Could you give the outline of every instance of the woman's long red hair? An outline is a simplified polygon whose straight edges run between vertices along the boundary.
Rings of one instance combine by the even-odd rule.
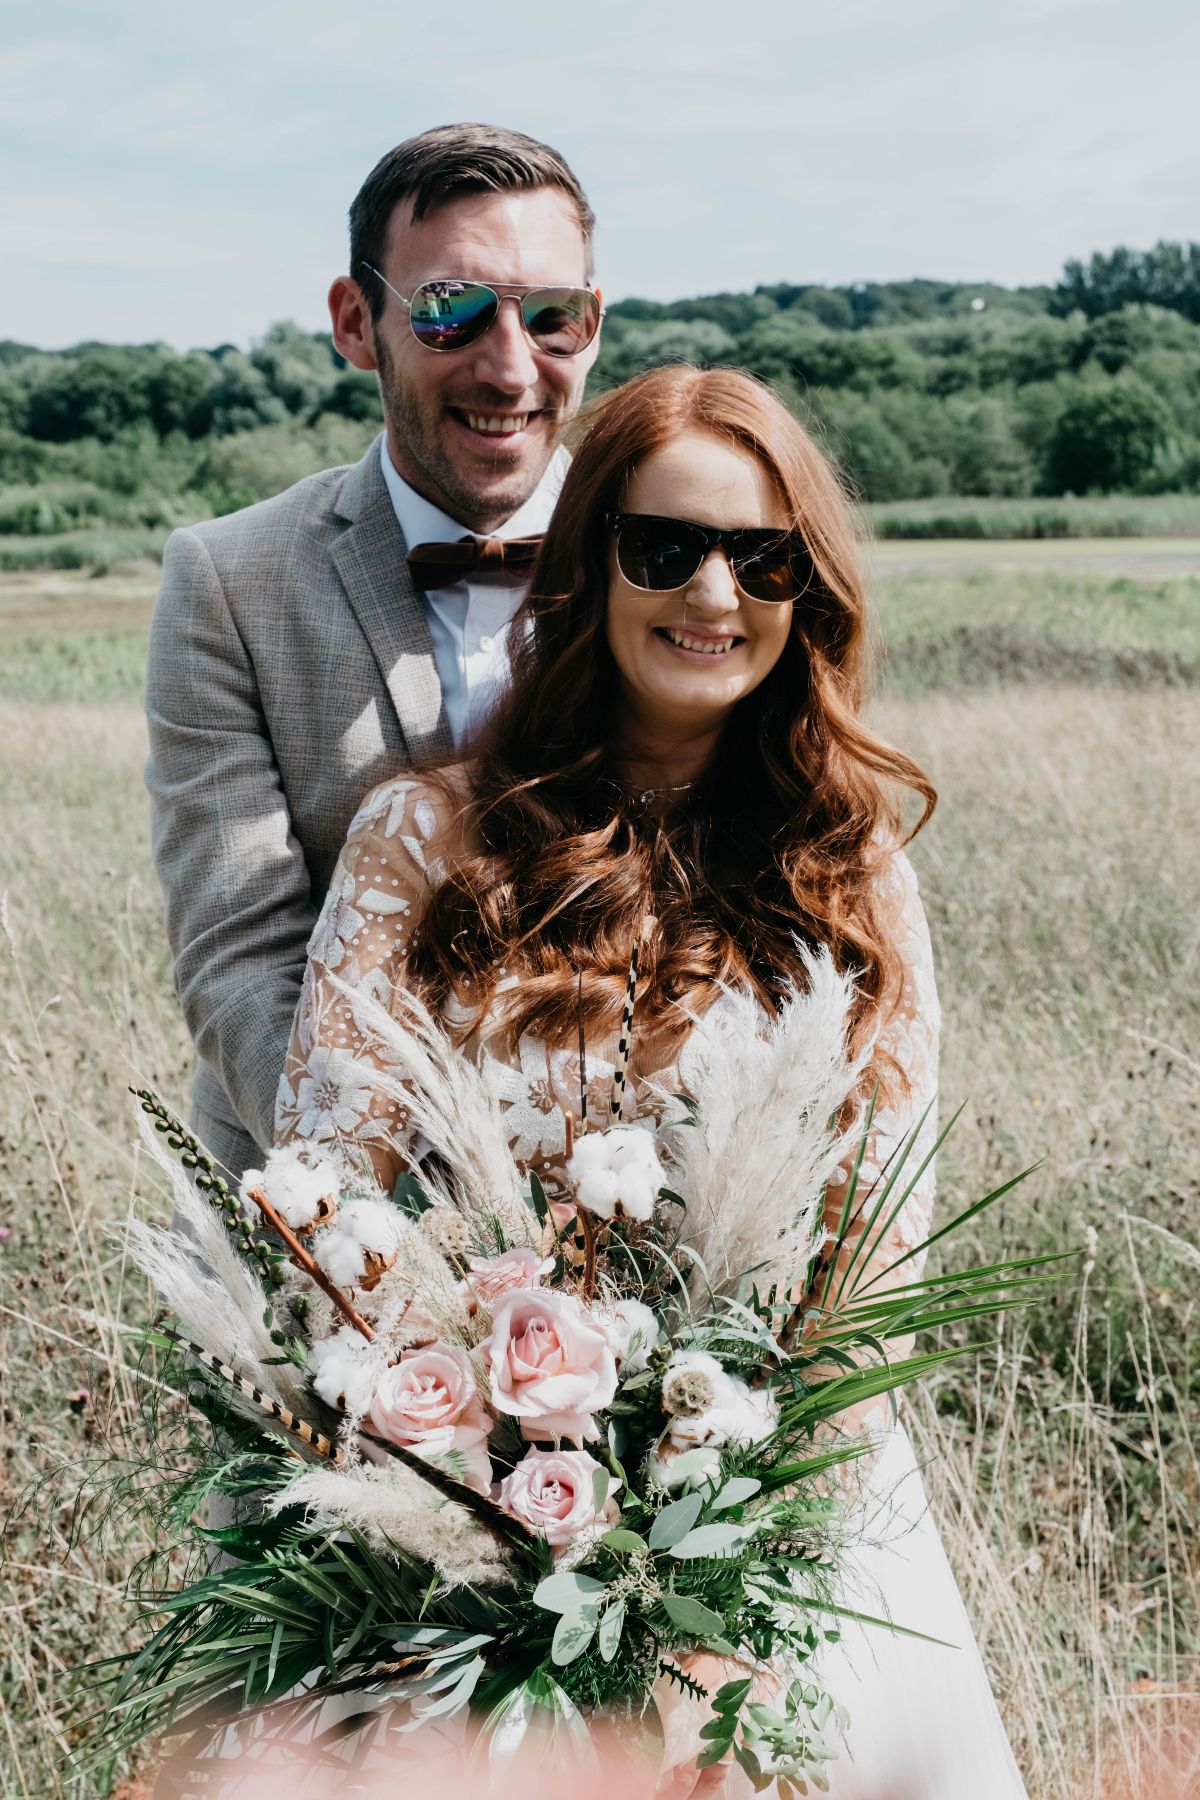
[[[669,365],[636,378],[598,403],[571,466],[524,605],[511,631],[513,681],[468,767],[462,822],[468,852],[434,894],[410,948],[409,981],[435,1009],[452,996],[477,1020],[499,1000],[512,1036],[528,1031],[549,1042],[574,1043],[581,999],[587,1029],[612,1029],[618,1022],[631,946],[648,919],[639,1014],[663,1026],[685,1028],[685,1014],[721,983],[749,983],[766,1004],[777,1005],[788,982],[805,980],[797,942],[829,945],[838,966],[858,971],[856,1038],[899,991],[900,959],[880,919],[874,884],[882,858],[907,837],[899,814],[899,789],[915,789],[929,818],[936,795],[919,766],[868,730],[861,718],[869,643],[866,597],[850,512],[836,475],[801,427],[766,386],[736,371]],[[613,739],[620,677],[606,641],[611,539],[605,524],[641,459],[682,434],[698,430],[740,446],[762,460],[811,552],[818,579],[795,605],[786,650],[765,680],[734,708],[711,769],[661,825],[628,805],[620,780],[621,744]],[[496,993],[503,972],[519,980]]]

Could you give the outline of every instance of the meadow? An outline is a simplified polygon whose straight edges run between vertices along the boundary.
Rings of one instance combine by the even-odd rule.
[[[1008,1320],[987,1348],[944,1371],[913,1407],[931,1494],[1031,1795],[1040,1800],[1166,1792],[1169,1765],[1183,1794],[1200,1775],[1193,1697],[1200,1668],[1200,1569],[1194,1537],[1200,1498],[1200,1346],[1194,1297],[1200,1245],[1200,999],[1196,844],[1200,813],[1200,558],[1178,540],[1166,549],[1074,539],[1068,543],[879,543],[872,552],[885,653],[875,714],[882,728],[926,763],[943,798],[913,851],[934,936],[944,1016],[942,1093],[945,1111],[965,1105],[940,1162],[943,1217],[1031,1161],[1043,1166],[953,1246],[952,1257],[1071,1250],[1052,1302]],[[105,1228],[129,1209],[158,1214],[164,1194],[139,1157],[127,1083],[137,1078],[182,1105],[191,1058],[172,995],[141,782],[145,743],[138,699],[155,570],[138,565],[93,579],[67,572],[0,576],[0,1018],[0,1512],[8,1515],[0,1580],[0,1794],[89,1795],[62,1773],[68,1670],[128,1640],[123,1581],[154,1542],[145,1523],[100,1537],[88,1531],[85,1464],[139,1418],[118,1321],[145,1313],[145,1285],[128,1270]]]

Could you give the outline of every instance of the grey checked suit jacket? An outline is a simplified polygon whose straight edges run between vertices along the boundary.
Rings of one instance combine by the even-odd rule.
[[[236,1175],[272,1142],[275,1098],[306,960],[306,944],[353,814],[370,787],[407,767],[450,751],[451,742],[423,606],[407,575],[406,548],[382,475],[378,439],[358,464],[315,474],[270,501],[171,535],[151,630],[147,690],[153,849],[165,897],[177,992],[199,1056],[191,1116],[198,1135]]]

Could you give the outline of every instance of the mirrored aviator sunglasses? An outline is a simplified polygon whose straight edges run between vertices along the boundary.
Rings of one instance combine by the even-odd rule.
[[[649,591],[673,591],[691,582],[710,552],[719,547],[724,551],[738,587],[751,598],[773,604],[796,600],[820,581],[801,531],[751,528],[722,530],[661,516],[618,512],[608,515],[606,522],[615,535],[619,571],[631,585]]]
[[[423,346],[442,353],[462,349],[479,339],[495,321],[504,300],[511,297],[519,307],[524,329],[535,349],[558,358],[580,354],[595,338],[603,313],[599,296],[589,288],[557,287],[502,291],[482,283],[448,278],[425,281],[409,298],[399,293],[373,265],[364,264],[407,309],[413,334]]]

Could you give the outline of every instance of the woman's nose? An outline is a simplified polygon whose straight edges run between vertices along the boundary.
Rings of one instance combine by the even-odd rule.
[[[737,609],[740,603],[740,596],[730,563],[723,549],[716,547],[708,553],[686,590],[686,602],[710,613],[722,613]]]

